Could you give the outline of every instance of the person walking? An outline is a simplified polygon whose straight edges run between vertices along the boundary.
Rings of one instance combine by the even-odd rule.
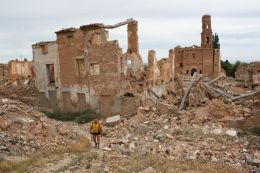
[[[102,126],[99,120],[97,119],[96,119],[91,123],[90,130],[91,135],[92,133],[92,138],[95,144],[95,148],[98,148],[99,150],[100,144],[100,137],[102,133]]]

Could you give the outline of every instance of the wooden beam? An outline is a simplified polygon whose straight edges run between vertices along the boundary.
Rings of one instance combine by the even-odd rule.
[[[227,93],[219,89],[217,89],[211,86],[205,85],[204,84],[205,87],[211,90],[213,90],[218,93],[225,97],[229,98],[233,98],[233,95]]]
[[[252,93],[245,94],[235,97],[231,98],[232,102],[233,101],[240,99],[244,99],[253,97],[259,94],[260,94],[260,90],[258,90]]]
[[[207,83],[206,85],[209,85],[219,80],[225,79],[225,76],[223,75],[221,76],[216,78]]]
[[[160,98],[155,92],[150,89],[147,90],[152,93],[157,99],[161,99]]]
[[[179,111],[180,111],[184,108],[186,99],[189,94],[194,82],[195,82],[195,80],[197,75],[196,71],[193,75],[191,80],[189,84],[187,90],[186,88],[185,93],[182,99],[181,103],[179,107]]]
[[[104,28],[110,29],[114,29],[114,28],[122,26],[127,24],[131,22],[138,22],[132,18],[130,19],[125,20],[127,21],[116,23],[118,24],[110,25],[104,25],[103,29]]]

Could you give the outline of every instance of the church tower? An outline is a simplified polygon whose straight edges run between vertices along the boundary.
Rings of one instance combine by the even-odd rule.
[[[212,48],[212,35],[211,20],[211,16],[209,15],[204,15],[202,18],[202,26],[201,41],[201,47],[204,48]]]

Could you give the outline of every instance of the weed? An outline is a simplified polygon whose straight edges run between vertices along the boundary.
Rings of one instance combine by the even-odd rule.
[[[88,109],[82,112],[55,112],[51,113],[49,112],[45,112],[46,115],[50,118],[55,119],[61,121],[74,121],[81,124],[90,122],[91,121],[96,118],[100,118],[101,116],[92,111]]]

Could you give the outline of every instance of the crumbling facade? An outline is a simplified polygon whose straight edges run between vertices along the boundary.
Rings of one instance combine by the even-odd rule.
[[[236,80],[245,81],[246,79],[246,75],[248,68],[248,64],[240,64],[235,73],[235,76]]]
[[[7,64],[0,64],[0,80],[1,80],[7,79],[8,75],[7,77],[8,73],[7,68]]]
[[[248,64],[241,64],[237,69],[235,73],[235,77],[237,80],[244,81],[246,85],[251,86],[253,86],[260,85],[260,63],[259,61],[255,61]]]
[[[210,15],[204,15],[202,18],[202,25],[201,42],[201,46],[198,46],[194,45],[189,47],[185,47],[185,48],[179,46],[175,47],[175,54],[176,52],[175,61],[175,72],[181,74],[192,76],[194,72],[196,72],[205,76],[212,77],[216,77],[220,75],[221,71],[221,66],[220,61],[221,59],[220,54],[220,50],[218,49],[214,49],[213,47],[212,38],[211,17]]]
[[[33,66],[33,65],[31,61],[27,61],[27,59],[24,59],[24,61],[14,60],[9,61],[8,64],[8,80],[12,81],[25,78],[32,78],[34,77]]]
[[[133,19],[128,20],[114,25],[106,25],[99,23],[84,25],[79,28],[67,28],[56,32],[57,38],[56,42],[41,42],[33,45],[33,61],[36,74],[36,85],[40,92],[40,96],[39,100],[40,104],[49,106],[55,110],[68,112],[73,111],[79,112],[88,109],[94,110],[103,116],[107,116],[115,114],[130,114],[136,111],[137,107],[145,97],[149,97],[149,91],[159,97],[168,92],[161,88],[165,87],[167,82],[172,81],[174,71],[173,58],[161,60],[158,64],[159,72],[152,63],[149,68],[147,74],[144,70],[142,59],[139,53],[138,34],[138,25],[137,21]],[[128,49],[126,53],[123,53],[116,40],[108,41],[108,29],[112,29],[127,24]],[[149,73],[156,73],[157,75],[150,75]],[[155,87],[158,90],[152,91]]]

